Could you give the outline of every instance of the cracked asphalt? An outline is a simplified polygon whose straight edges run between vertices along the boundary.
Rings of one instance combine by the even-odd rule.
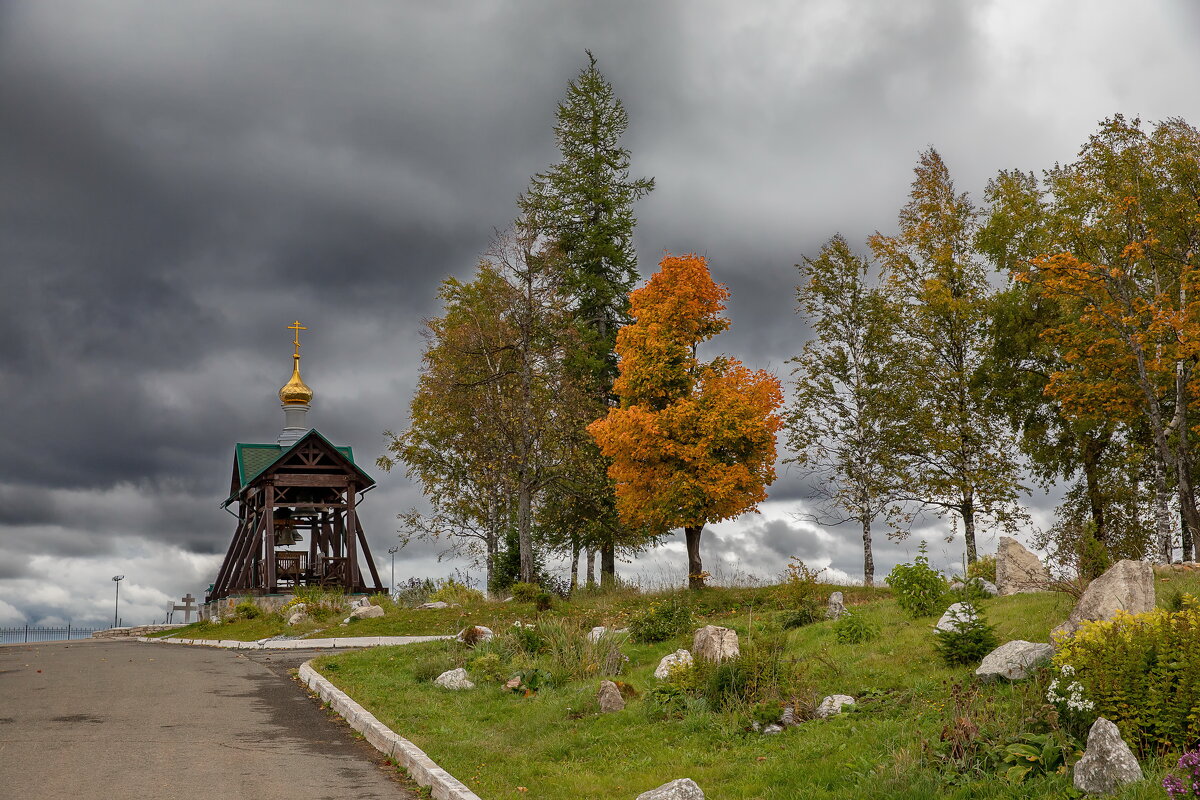
[[[270,800],[415,799],[373,748],[308,696],[288,672],[318,653],[314,651],[254,652],[146,644],[130,641],[79,641],[0,646],[0,797],[24,800],[202,798]]]

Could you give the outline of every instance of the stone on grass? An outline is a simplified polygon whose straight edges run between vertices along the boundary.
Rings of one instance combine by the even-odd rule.
[[[598,695],[598,701],[601,713],[611,713],[623,710],[625,706],[625,702],[618,687],[613,681],[607,680],[601,680]]]
[[[1045,567],[1037,556],[1011,537],[1000,536],[996,567],[996,583],[999,593],[1005,596],[1020,593],[1034,592],[1044,590],[1049,582],[1049,575]]]
[[[840,590],[831,593],[828,602],[827,617],[834,620],[839,619],[846,613],[843,594]]]
[[[1132,751],[1122,738],[1116,725],[1100,716],[1090,729],[1084,754],[1074,767],[1073,783],[1076,788],[1088,794],[1111,794],[1121,786],[1143,779],[1143,773]]]
[[[475,688],[475,684],[469,680],[466,670],[460,667],[443,673],[434,680],[434,684],[440,687],[452,690],[462,690]]]
[[[441,609],[448,608],[449,604],[443,601],[434,601],[432,602],[428,602],[417,606],[416,609]]]
[[[779,724],[775,723],[771,723],[762,728],[762,735],[775,735],[781,733],[784,728]]]
[[[370,605],[362,606],[360,605],[353,608],[350,614],[350,619],[360,619],[381,618],[385,616],[385,612],[383,608],[377,605]]]
[[[716,662],[738,657],[740,653],[737,633],[730,629],[718,626],[709,625],[695,631],[692,652],[694,658]]]
[[[636,800],[705,800],[705,794],[695,782],[687,778],[680,778],[638,795]]]
[[[684,667],[691,666],[693,663],[692,654],[686,649],[680,649],[672,653],[667,655],[662,658],[654,673],[654,677],[660,680],[667,679],[672,668],[678,665]]]
[[[785,727],[792,727],[800,724],[793,706],[789,704],[790,705],[785,706],[779,720],[779,724]]]
[[[1051,637],[1073,635],[1085,622],[1112,619],[1118,610],[1134,613],[1143,613],[1153,610],[1155,606],[1154,574],[1152,566],[1147,562],[1126,559],[1118,562],[1089,584],[1067,620],[1052,631]]]
[[[466,643],[470,639],[471,644],[482,642],[489,642],[494,638],[494,633],[491,629],[484,626],[469,626],[460,631],[456,637],[457,641]]]
[[[978,612],[970,603],[958,602],[949,606],[935,626],[936,631],[949,632],[956,632],[964,625],[978,618]]]
[[[608,632],[608,628],[604,626],[596,626],[590,630],[587,637],[590,642],[597,642]]]
[[[291,612],[288,619],[288,625],[295,625],[307,620],[308,616],[306,612],[306,604],[299,603],[291,607]]]
[[[984,592],[990,596],[998,596],[1000,592],[997,586],[993,583],[981,577],[972,578],[970,582],[979,586]]]
[[[1034,643],[1022,640],[1012,640],[1000,646],[984,657],[980,665],[976,670],[976,675],[986,681],[1002,678],[1011,681],[1024,680],[1034,667],[1048,660],[1054,653],[1054,646],[1046,643]]]
[[[815,712],[815,716],[822,719],[839,714],[843,706],[855,704],[855,699],[849,696],[838,694],[839,695],[826,696],[818,706]]]

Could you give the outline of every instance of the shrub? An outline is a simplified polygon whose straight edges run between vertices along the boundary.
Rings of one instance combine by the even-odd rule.
[[[994,584],[996,580],[996,557],[993,553],[979,558],[973,563],[968,565],[966,575],[967,581],[976,578],[980,578],[988,581]]]
[[[470,662],[468,666],[470,672],[482,679],[494,681],[502,679],[507,671],[504,659],[496,652],[489,652],[479,655]]]
[[[448,578],[440,585],[438,589],[429,596],[431,601],[441,601],[449,604],[470,605],[483,602],[485,598],[482,592],[460,583],[452,578]]]
[[[234,609],[234,613],[237,618],[249,620],[257,618],[262,615],[262,611],[252,600],[244,600],[236,604]]]
[[[629,623],[630,635],[633,641],[639,643],[653,643],[667,640],[687,629],[692,621],[691,609],[681,595],[671,595],[664,599],[651,602],[646,610],[634,616]]]
[[[781,612],[776,618],[781,628],[788,630],[812,624],[827,619],[827,607],[818,602],[807,602],[793,610]]]
[[[535,598],[542,590],[539,584],[523,582],[515,582],[510,588],[511,593],[514,601],[519,602],[534,602]]]
[[[545,670],[538,668],[531,668],[518,671],[510,677],[509,682],[514,684],[509,690],[527,697],[546,687],[552,685],[553,681],[552,676]]]
[[[760,637],[743,647],[739,656],[711,667],[698,665],[700,678],[707,672],[704,694],[709,706],[719,710],[735,705],[750,705],[771,701],[781,710],[783,702],[811,694],[807,671],[798,659],[786,656],[783,638]]]
[[[414,659],[411,663],[411,669],[414,679],[419,682],[431,682],[444,672],[457,666],[455,657],[446,649],[425,654]]]
[[[997,647],[999,643],[993,627],[986,620],[982,611],[974,605],[966,605],[951,614],[957,625],[955,630],[935,630],[934,646],[944,663],[951,666],[977,664],[985,656]]]
[[[1200,663],[1200,602],[1189,596],[1180,612],[1160,608],[1137,616],[1118,611],[1113,620],[1085,623],[1073,638],[1061,640],[1053,662],[1061,674],[1069,665],[1087,700],[1093,703],[1095,714],[1113,721],[1130,744],[1145,754],[1191,746],[1200,738],[1200,715],[1194,711],[1200,707],[1200,671],[1194,667]]]
[[[298,587],[295,592],[295,597],[292,603],[305,603],[305,613],[314,620],[322,621],[345,610],[346,600],[344,593],[338,591],[322,589],[318,587]]]
[[[858,644],[873,640],[879,633],[878,626],[870,622],[860,614],[848,611],[834,623],[833,629],[838,642],[849,644]]]
[[[553,604],[553,596],[550,592],[544,591],[539,591],[534,597],[533,601],[536,609],[539,611],[549,611]]]
[[[625,636],[608,634],[592,641],[588,631],[579,622],[563,619],[549,619],[541,621],[539,629],[545,643],[543,661],[558,683],[601,675],[615,676],[621,674],[628,659],[621,653],[618,644]]]
[[[415,607],[429,602],[429,598],[437,589],[436,584],[429,578],[422,579],[411,576],[407,581],[398,584],[395,588],[393,597],[396,604],[407,607]]]
[[[819,580],[825,569],[813,570],[801,560],[793,556],[785,568],[780,589],[781,599],[785,605],[798,609],[814,606],[824,611],[823,593],[825,588]]]
[[[922,541],[919,553],[912,564],[897,564],[886,578],[886,583],[896,592],[897,601],[901,608],[914,617],[929,616],[937,612],[947,589],[945,580],[939,572],[930,567],[928,563],[926,542]]]
[[[517,651],[527,655],[534,656],[542,652],[546,646],[545,639],[535,625],[518,622],[513,625],[508,634],[513,639]]]

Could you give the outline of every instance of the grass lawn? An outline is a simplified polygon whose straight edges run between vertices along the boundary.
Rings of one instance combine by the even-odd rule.
[[[651,675],[661,656],[691,644],[689,634],[654,645],[623,645],[629,662],[621,678],[639,692],[621,713],[600,715],[596,701],[598,678],[561,683],[526,698],[504,690],[500,680],[472,676],[479,687],[466,693],[437,689],[429,679],[443,668],[470,664],[474,654],[462,645],[444,642],[366,650],[318,658],[315,666],[390,727],[421,746],[430,756],[484,798],[629,798],[677,777],[691,777],[713,798],[997,798],[1074,797],[1068,774],[1047,775],[1011,786],[996,772],[953,771],[937,755],[942,732],[961,713],[968,714],[984,736],[995,731],[1022,732],[1024,716],[1041,705],[1039,683],[975,685],[972,668],[948,668],[936,657],[930,630],[935,618],[907,619],[886,591],[844,587],[848,602],[883,633],[865,644],[839,644],[829,621],[787,632],[787,653],[803,662],[816,697],[839,692],[860,698],[855,711],[826,720],[813,720],[771,737],[751,732],[746,709],[718,712],[696,709],[667,720],[656,716],[646,692],[659,683]],[[386,618],[351,624],[373,633],[452,633],[468,622],[488,625],[499,632],[518,618],[537,622],[533,608],[507,602],[439,612],[392,610]],[[1001,640],[1047,641],[1050,629],[1066,617],[1075,601],[1065,594],[1044,593],[989,599],[983,608]],[[780,607],[769,589],[711,589],[691,595],[700,625],[709,622],[737,629],[744,647]],[[654,598],[630,594],[563,604],[548,615],[615,627]],[[1148,778],[1115,796],[1126,799],[1164,798],[1161,782],[1165,762],[1142,761]],[[1200,592],[1200,576],[1173,576],[1158,584],[1160,599],[1179,589]],[[974,692],[968,711],[955,710],[954,701]]]

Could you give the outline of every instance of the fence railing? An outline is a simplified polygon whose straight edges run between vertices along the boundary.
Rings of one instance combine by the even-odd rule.
[[[70,624],[62,627],[24,625],[26,626],[0,628],[0,643],[14,643],[79,639],[90,638],[94,632],[103,628],[87,627],[77,627]]]

